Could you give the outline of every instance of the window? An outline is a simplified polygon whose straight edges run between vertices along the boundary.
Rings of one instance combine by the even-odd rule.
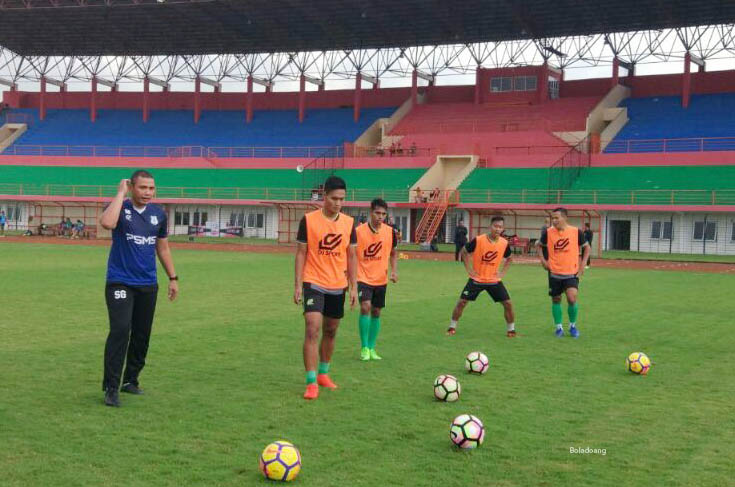
[[[200,223],[200,215],[199,211],[195,211],[193,215],[193,224],[194,226],[198,226]]]
[[[206,225],[206,224],[208,220],[208,213],[206,212],[202,212],[201,215],[201,225]]]
[[[652,223],[651,238],[654,239],[659,239],[661,235],[661,222],[659,221],[653,221]]]
[[[694,227],[694,231],[693,240],[701,240],[712,241],[716,241],[716,222],[695,221]]]
[[[670,221],[668,222],[663,222],[663,234],[662,238],[666,240],[671,240],[673,236],[673,229],[672,222]]]
[[[496,77],[491,79],[491,92],[507,92],[512,91],[513,77]]]
[[[671,240],[673,231],[672,230],[672,221],[666,221],[662,222],[658,221],[653,221],[651,229],[651,239],[656,239]]]
[[[178,211],[175,211],[175,225],[182,225],[182,213]]]
[[[732,222],[731,238],[731,242],[735,242],[735,221]]]
[[[249,213],[247,217],[247,228],[264,228],[264,213]]]
[[[516,76],[514,80],[514,91],[536,91],[537,87],[537,78],[534,76]]]
[[[182,215],[182,220],[181,224],[184,225],[188,226],[190,221],[190,213],[188,212],[183,212]]]

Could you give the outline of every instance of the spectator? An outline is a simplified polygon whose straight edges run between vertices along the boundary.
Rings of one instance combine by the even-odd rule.
[[[65,225],[65,221],[63,217],[62,218],[60,222],[57,226],[57,235],[59,236],[63,236],[64,232]]]
[[[439,187],[435,187],[430,194],[430,200],[432,201],[436,201],[439,197],[441,193]]]
[[[391,156],[395,155],[396,151],[396,146],[395,142],[392,142],[390,147],[389,150]]]
[[[397,146],[396,151],[398,155],[403,155],[403,149],[401,145],[401,144],[400,140],[397,144]]]
[[[78,219],[73,227],[72,236],[73,239],[78,239],[83,234],[85,226],[84,222]]]
[[[415,192],[416,192],[415,199],[415,203],[422,203],[424,199],[423,192],[420,187],[416,187]]]
[[[437,252],[439,251],[438,244],[438,236],[439,235],[435,234],[431,241],[429,246],[431,252]]]
[[[411,143],[410,150],[410,154],[411,156],[415,156],[417,152],[417,147],[415,141]]]
[[[48,230],[48,226],[44,223],[41,223],[38,228],[38,235],[41,236],[45,234]]]
[[[462,261],[459,257],[461,249],[465,246],[467,242],[468,232],[467,228],[463,225],[463,220],[460,219],[455,229],[454,237],[455,249],[455,261],[460,262]]]
[[[64,236],[71,237],[72,233],[73,224],[70,218],[68,216],[66,220],[64,223]]]
[[[6,216],[4,210],[0,211],[0,237],[5,237]]]
[[[589,223],[585,223],[585,229],[583,233],[584,239],[589,245],[592,249],[593,233]],[[586,266],[587,270],[591,265],[591,250],[590,251],[590,255],[588,255]]]

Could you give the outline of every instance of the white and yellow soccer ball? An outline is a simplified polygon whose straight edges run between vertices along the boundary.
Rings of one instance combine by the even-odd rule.
[[[450,427],[450,439],[455,445],[463,449],[473,449],[478,447],[484,442],[485,430],[483,423],[479,418],[469,414],[463,414],[454,419]]]
[[[645,353],[641,352],[633,352],[626,358],[625,363],[626,369],[631,372],[635,374],[642,375],[646,375],[650,369],[651,365],[651,360]]]
[[[448,374],[441,374],[435,380],[433,389],[435,398],[441,401],[449,402],[453,402],[459,399],[461,392],[461,387],[459,382],[456,377]]]
[[[487,372],[489,368],[489,360],[487,356],[483,353],[478,351],[470,352],[466,357],[465,362],[465,369],[470,373],[481,375]]]
[[[283,440],[279,440],[270,444],[264,449],[259,458],[259,468],[265,477],[272,480],[287,481],[292,481],[297,477],[301,469],[301,456],[299,450],[290,442]]]

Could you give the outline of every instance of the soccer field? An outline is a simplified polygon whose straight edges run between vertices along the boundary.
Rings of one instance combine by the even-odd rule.
[[[268,484],[258,470],[257,458],[266,444],[279,439],[291,440],[302,452],[303,466],[297,486],[380,486],[731,485],[734,474],[735,336],[732,331],[734,275],[591,269],[580,286],[580,340],[554,338],[545,273],[537,266],[515,265],[505,280],[515,305],[519,338],[507,339],[501,309],[484,296],[467,307],[455,337],[444,336],[451,311],[466,280],[462,267],[454,262],[400,261],[401,283],[390,286],[378,348],[383,362],[358,361],[357,311],[347,313],[339,332],[331,376],[341,387],[335,391],[323,390],[317,402],[303,401],[304,378],[301,354],[303,323],[299,307],[293,304],[293,256],[205,251],[173,251],[181,286],[180,300],[170,304],[161,291],[146,369],[140,377],[145,396],[121,395],[122,408],[104,408],[101,388],[102,356],[108,325],[103,293],[107,247],[0,243],[2,278],[0,286],[0,484],[7,486],[166,485],[233,486]],[[476,414],[486,425],[485,444],[475,451],[457,451],[447,436],[452,419],[462,413]],[[437,403],[432,396],[432,380],[443,372],[459,377],[463,395],[457,403]],[[632,351],[645,351],[654,363],[648,377],[634,376],[624,370],[624,358]],[[491,368],[485,376],[468,376],[463,369],[464,355],[478,349],[490,356]],[[605,450],[605,454],[572,454],[569,447]]]

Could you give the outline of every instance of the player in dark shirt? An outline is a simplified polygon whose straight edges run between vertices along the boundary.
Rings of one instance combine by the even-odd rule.
[[[157,298],[158,286],[155,260],[157,255],[169,277],[168,298],[173,301],[178,293],[178,277],[175,271],[167,239],[167,215],[161,207],[150,202],[155,192],[155,184],[152,175],[146,171],[136,171],[129,180],[121,180],[117,194],[100,217],[100,226],[112,231],[112,245],[108,260],[105,294],[110,326],[105,348],[103,387],[106,405],[116,407],[120,406],[118,390],[134,394],[142,394],[138,381],[139,375],[145,364]],[[123,367],[127,355],[127,364],[123,375]],[[131,194],[131,199],[125,199],[129,190]],[[121,374],[123,384],[120,390]]]

